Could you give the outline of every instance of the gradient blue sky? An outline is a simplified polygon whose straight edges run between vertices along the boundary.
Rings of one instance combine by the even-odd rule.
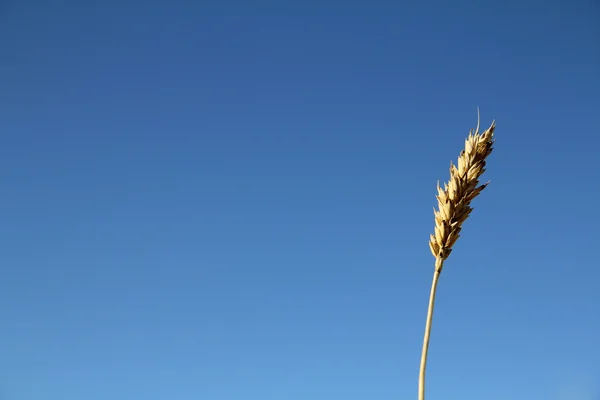
[[[484,128],[497,119],[497,143],[485,177],[493,182],[475,202],[475,210],[442,274],[433,331],[428,374],[428,398],[452,400],[596,400],[600,394],[600,305],[598,245],[600,66],[600,7],[596,1],[335,2],[329,1],[34,1],[3,1],[0,11],[0,400],[316,400],[415,399],[425,313],[434,263],[426,242],[432,229],[436,180],[447,180],[449,162],[456,159],[480,106]]]

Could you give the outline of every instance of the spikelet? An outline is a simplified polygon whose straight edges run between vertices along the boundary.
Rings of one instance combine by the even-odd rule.
[[[495,121],[484,133],[479,133],[479,122],[476,129],[470,131],[465,143],[465,149],[461,152],[456,166],[451,163],[450,168],[450,180],[441,187],[437,184],[437,192],[438,210],[434,209],[435,223],[434,234],[430,235],[429,245],[432,253],[440,262],[435,265],[441,270],[444,260],[450,255],[453,246],[460,236],[462,225],[473,209],[470,205],[471,201],[486,187],[488,183],[479,185],[479,178],[485,172],[486,160],[493,150]]]

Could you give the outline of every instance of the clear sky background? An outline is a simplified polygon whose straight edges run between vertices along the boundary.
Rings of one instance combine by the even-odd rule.
[[[428,370],[428,398],[451,400],[595,400],[600,398],[600,304],[598,247],[600,39],[600,4],[596,1],[263,1],[7,1],[0,8],[0,400],[332,400],[416,399],[418,368],[433,262],[427,243],[432,228],[436,180],[447,180],[450,159],[455,161],[480,107],[483,128],[497,119],[497,142],[484,178],[492,183],[474,203],[475,209],[445,267],[439,288]]]

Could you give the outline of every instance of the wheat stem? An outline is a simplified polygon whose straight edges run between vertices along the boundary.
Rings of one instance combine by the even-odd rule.
[[[436,257],[435,269],[431,289],[428,308],[426,323],[420,366],[418,396],[419,400],[425,400],[425,381],[426,367],[428,352],[431,330],[434,308],[437,285],[444,261],[441,257]]]
[[[477,129],[471,130],[465,142],[465,148],[460,154],[456,165],[450,164],[450,180],[441,187],[438,182],[437,193],[438,210],[434,209],[435,223],[434,233],[430,236],[429,247],[436,261],[429,302],[420,367],[418,400],[425,400],[425,374],[436,293],[439,277],[445,261],[452,251],[453,246],[459,237],[463,225],[473,209],[471,205],[472,200],[480,194],[487,184],[479,185],[479,179],[485,171],[486,159],[493,151],[495,122],[485,131],[479,134],[479,117],[478,120]]]

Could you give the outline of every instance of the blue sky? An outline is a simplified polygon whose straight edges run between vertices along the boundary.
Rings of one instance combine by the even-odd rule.
[[[475,209],[445,267],[439,288],[428,370],[428,399],[488,399],[596,400],[600,394],[600,312],[597,215],[600,88],[600,8],[595,1],[336,2],[328,1],[116,2],[9,0],[0,6],[0,272],[0,400],[93,400],[166,399],[245,400],[416,399],[418,368],[433,262],[427,243],[432,228],[436,180],[447,180],[449,160],[455,160],[480,108],[483,127],[497,119],[497,142],[485,175],[492,183],[475,202]]]

